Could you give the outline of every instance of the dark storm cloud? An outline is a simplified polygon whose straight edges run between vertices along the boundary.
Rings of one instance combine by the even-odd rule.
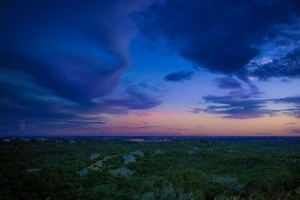
[[[142,30],[145,35],[154,40],[160,37],[166,39],[171,50],[182,56],[186,59],[196,64],[196,67],[202,67],[207,69],[212,72],[219,72],[227,74],[242,74],[247,72],[242,68],[260,53],[261,45],[265,39],[272,40],[282,33],[276,27],[283,25],[293,25],[299,21],[300,9],[299,3],[293,0],[265,1],[231,1],[227,0],[221,1],[213,1],[209,0],[201,1],[189,1],[166,0],[164,1],[155,1],[146,11],[135,13],[132,17],[137,21],[138,27]]]
[[[30,0],[26,1],[16,0],[8,1],[4,0],[0,4],[0,93],[0,119],[1,135],[4,131],[13,132],[20,129],[25,130],[29,133],[42,127],[49,129],[56,127],[63,127],[63,128],[104,125],[107,121],[98,118],[93,120],[89,116],[101,113],[120,114],[127,113],[129,109],[139,109],[150,108],[158,105],[161,101],[152,99],[144,92],[128,88],[126,98],[119,98],[113,102],[97,103],[93,99],[104,98],[114,90],[123,72],[131,66],[131,62],[128,52],[130,40],[135,35],[135,29],[128,14],[139,9],[143,1],[133,1],[129,4],[122,1],[92,1],[86,2],[81,0],[69,1],[42,1]]]
[[[0,67],[0,89],[1,93],[0,100],[0,108],[1,116],[10,117],[18,116],[20,118],[26,118],[28,117],[37,119],[42,117],[46,118],[50,117],[61,118],[67,118],[73,116],[73,114],[69,114],[66,112],[56,112],[64,107],[67,109],[71,104],[67,101],[63,99],[56,97],[47,89],[43,87],[35,85],[31,82],[29,77],[25,75],[14,70],[7,70]]]
[[[263,65],[259,65],[255,66],[255,68],[251,73],[251,75],[259,77],[262,80],[268,80],[269,78],[276,77],[282,77],[299,78],[300,76],[300,48],[296,48],[288,53],[288,54],[282,57],[283,58],[276,59],[268,63]],[[288,80],[287,79],[283,79],[284,81],[282,82],[287,82]]]
[[[0,61],[3,66],[22,71],[30,75],[35,83],[44,87],[51,89],[55,95],[68,99],[72,101],[87,105],[91,103],[90,100],[94,97],[100,97],[110,93],[115,86],[119,77],[124,70],[122,67],[114,66],[110,66],[107,64],[101,65],[99,60],[95,58],[71,58],[67,61],[63,59],[59,61],[59,66],[54,66],[50,63],[36,62],[25,59],[20,59],[16,56],[2,54]],[[19,63],[14,62],[18,59]],[[7,63],[2,61],[7,60]]]
[[[216,78],[215,81],[216,86],[221,89],[242,89],[242,87],[240,83],[235,79],[231,77],[225,77],[221,78]]]
[[[56,127],[64,128],[90,126],[96,126],[105,124],[105,122],[101,120],[103,119],[80,116],[78,114],[84,115],[88,113],[92,113],[87,107],[83,107],[78,104],[71,102],[56,96],[48,89],[37,85],[32,82],[28,76],[15,70],[4,69],[0,67],[0,90],[1,94],[0,99],[0,125],[1,129],[0,134],[16,134],[14,133],[23,134],[40,134],[38,132],[41,128],[52,129]]]
[[[177,82],[183,82],[185,80],[189,80],[193,77],[191,76],[195,73],[192,71],[182,71],[178,72],[174,72],[169,74],[164,77],[165,82],[166,81]]]
[[[59,97],[55,95],[47,88],[39,86],[32,82],[30,77],[20,72],[13,70],[4,69],[0,67],[0,90],[1,94],[0,99],[0,120],[1,134],[15,134],[16,132],[20,134],[40,134],[38,131],[42,129],[54,130],[58,128],[63,129],[68,129],[76,127],[80,129],[86,127],[93,128],[97,131],[101,127],[106,124],[106,118],[100,118],[102,113],[115,114],[127,114],[130,109],[148,109],[156,106],[161,103],[158,97],[155,97],[155,93],[154,88],[144,83],[135,84],[128,86],[125,90],[125,95],[115,99],[103,100],[100,102],[93,102],[84,106],[82,104],[73,102]],[[90,117],[94,115],[98,117]]]
[[[128,53],[128,47],[130,39],[133,35],[133,31],[130,26],[130,21],[128,17],[128,13],[137,9],[139,4],[135,0],[129,5],[120,1],[91,1],[87,3],[81,0],[69,1],[55,1],[48,2],[31,0],[25,1],[4,1],[0,7],[0,66],[4,68],[14,69],[24,72],[30,76],[35,83],[42,86],[50,89],[56,95],[86,105],[90,104],[92,98],[104,96],[110,93],[116,85],[119,78],[123,71],[131,65]]]

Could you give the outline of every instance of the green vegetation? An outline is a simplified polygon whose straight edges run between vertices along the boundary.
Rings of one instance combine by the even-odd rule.
[[[261,200],[265,199],[272,200],[300,200],[300,139],[277,141],[276,139],[272,140],[253,141],[235,140],[224,142],[213,141],[212,143],[203,139],[184,139],[165,142],[133,142],[117,140],[112,140],[88,139],[75,139],[76,143],[70,144],[67,139],[58,142],[54,139],[50,139],[43,142],[34,140],[26,142],[16,138],[10,142],[0,142],[0,200],[17,199],[117,199],[131,200],[135,199],[150,200],[158,199],[163,200],[172,199],[189,200],[193,199],[204,200]],[[142,157],[135,155],[136,161],[124,165],[123,156],[139,149],[146,154]],[[110,171],[124,166],[134,172],[130,175],[122,176],[113,176]],[[75,172],[84,169],[90,166],[95,168],[88,168],[89,172],[87,175],[80,175]],[[91,160],[90,155],[96,152],[101,154],[99,158]],[[187,154],[190,149],[196,149],[194,154]],[[102,166],[93,165],[102,159]],[[161,155],[154,152],[160,149],[164,152]]]

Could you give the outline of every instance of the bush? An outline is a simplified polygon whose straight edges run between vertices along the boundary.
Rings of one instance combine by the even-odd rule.
[[[237,196],[230,196],[232,197],[225,196],[221,195],[223,196],[219,196],[214,199],[217,200],[244,200],[239,198],[241,197]]]
[[[218,183],[228,188],[228,189],[231,193],[235,195],[239,195],[243,193],[244,192],[244,188],[245,184],[240,183],[237,178],[233,178],[228,176],[223,176],[225,177],[217,177],[213,178],[213,181]]]
[[[299,197],[300,199],[300,186],[298,186],[295,190],[296,197]]]
[[[167,186],[165,186],[161,189],[155,189],[155,191],[154,192],[150,192],[142,195],[142,200],[171,200],[169,199],[176,200],[191,200],[193,199],[190,194],[185,193],[182,189],[180,189],[174,190],[171,184]]]

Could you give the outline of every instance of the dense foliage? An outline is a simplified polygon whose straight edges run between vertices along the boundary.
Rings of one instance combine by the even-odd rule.
[[[15,139],[8,142],[0,142],[0,199],[105,199],[122,199],[126,200],[137,199],[149,200],[160,199],[206,199],[211,200],[236,199],[268,199],[273,200],[282,199],[295,200],[300,199],[300,140],[296,138],[282,140],[264,140],[250,141],[239,139],[229,141],[210,141],[202,139],[183,139],[164,142],[134,142],[119,140],[86,139],[75,139],[75,143],[71,144],[67,139],[59,141],[52,139],[41,141],[33,139],[29,142],[19,139]],[[142,157],[135,155],[136,161],[124,165],[123,156],[139,149],[146,154]],[[112,155],[116,156],[105,159],[102,166],[97,166],[89,170],[89,174],[85,175],[76,174],[77,171],[92,165],[97,161]],[[121,167],[125,167],[133,171],[133,174],[124,176],[113,176],[110,171]],[[90,155],[96,152],[101,153],[99,158],[91,160]],[[162,155],[154,152],[160,149],[163,151]],[[187,153],[190,149],[195,149],[195,153]]]

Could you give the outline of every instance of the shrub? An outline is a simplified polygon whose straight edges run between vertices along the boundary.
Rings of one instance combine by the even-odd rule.
[[[171,184],[167,186],[165,186],[161,189],[157,189],[157,188],[152,192],[147,193],[143,194],[141,199],[144,200],[171,200],[169,199],[176,200],[193,200],[193,199],[190,194],[185,193],[182,189],[178,189],[174,190]]]
[[[223,176],[225,177],[217,177],[213,178],[213,181],[218,183],[228,188],[228,189],[232,194],[239,195],[243,193],[244,192],[244,188],[245,184],[240,183],[237,178],[233,178],[228,176]]]
[[[295,190],[295,192],[296,196],[300,198],[300,186],[298,186]]]

